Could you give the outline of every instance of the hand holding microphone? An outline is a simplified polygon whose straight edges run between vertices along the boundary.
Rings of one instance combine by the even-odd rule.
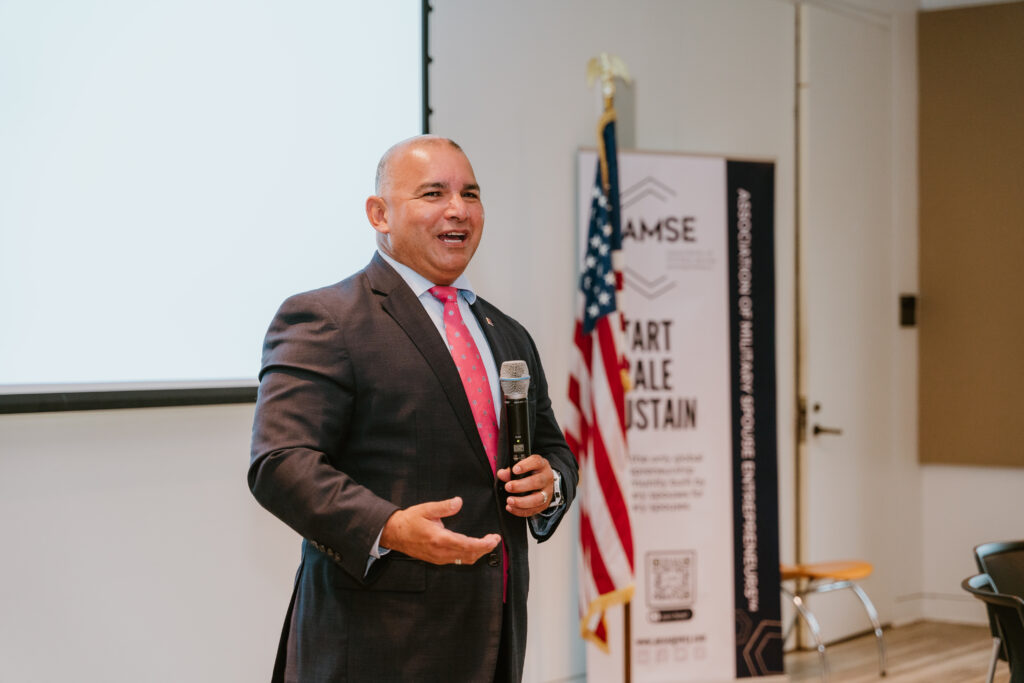
[[[530,375],[524,360],[502,362],[499,379],[504,401],[505,417],[505,428],[511,461],[509,469],[499,471],[498,476],[505,484],[505,490],[510,494],[506,502],[506,510],[518,516],[527,517],[543,511],[551,504],[556,492],[556,474],[546,459],[539,455],[533,454],[530,433],[528,394]],[[514,471],[518,464],[520,472]]]

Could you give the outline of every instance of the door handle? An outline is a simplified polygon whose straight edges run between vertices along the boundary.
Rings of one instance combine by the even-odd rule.
[[[842,430],[838,428],[824,427],[818,424],[814,424],[812,429],[814,437],[822,434],[835,435],[842,435]]]

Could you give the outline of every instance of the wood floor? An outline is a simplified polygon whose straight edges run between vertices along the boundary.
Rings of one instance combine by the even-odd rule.
[[[983,683],[986,679],[992,648],[992,640],[987,627],[921,621],[913,624],[885,630],[888,675],[881,679],[878,674],[878,661],[875,637],[871,634],[828,646],[827,655],[831,674],[830,683],[854,683],[874,681],[889,683]],[[790,681],[821,681],[821,668],[819,656],[815,650],[786,653],[785,664]],[[1005,661],[997,666],[995,681],[1002,683],[1009,681],[1009,673]]]

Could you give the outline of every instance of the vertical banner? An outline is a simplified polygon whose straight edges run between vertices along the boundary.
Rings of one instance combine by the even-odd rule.
[[[774,268],[774,169],[773,164],[727,161],[727,201],[728,206],[730,339],[731,371],[733,498],[737,677],[746,677],[783,672],[779,593],[778,506],[775,359]]]
[[[630,677],[633,683],[729,680],[783,672],[779,591],[774,338],[774,165],[672,154],[618,152],[623,252],[625,348],[634,388],[627,394],[626,419],[631,464],[630,505],[634,536],[636,589],[631,605]],[[579,152],[579,235],[586,235],[595,151]],[[623,672],[588,651],[588,681],[621,681]]]

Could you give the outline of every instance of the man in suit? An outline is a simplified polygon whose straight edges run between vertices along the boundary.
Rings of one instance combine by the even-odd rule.
[[[273,680],[307,683],[343,681],[521,681],[526,638],[526,602],[528,587],[527,529],[541,542],[556,529],[575,493],[579,471],[552,412],[543,370],[533,341],[522,326],[476,295],[463,273],[480,241],[484,219],[480,190],[467,157],[452,140],[423,135],[399,143],[386,152],[378,167],[376,193],[366,201],[366,213],[377,234],[378,252],[365,269],[335,285],[290,297],[280,308],[266,334],[248,480],[257,501],[303,536],[302,557],[278,652]],[[501,406],[496,369],[506,360],[525,360],[531,376],[528,397],[533,454],[516,464],[513,478],[505,435],[494,409]]]

